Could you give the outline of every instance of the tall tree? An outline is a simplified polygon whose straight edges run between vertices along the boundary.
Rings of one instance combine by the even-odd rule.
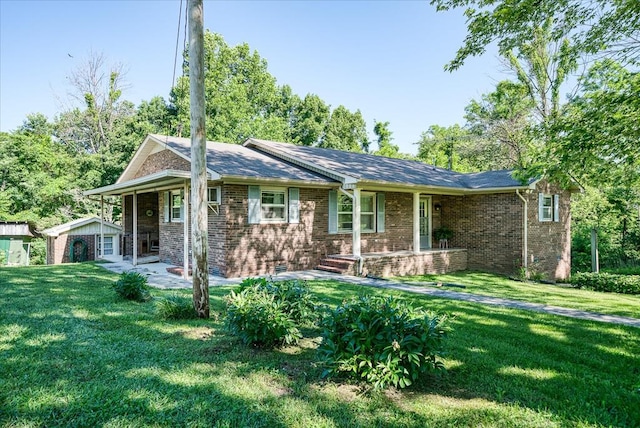
[[[267,63],[256,51],[252,51],[246,43],[231,47],[227,45],[222,36],[214,33],[206,32],[204,36],[205,64],[205,89],[207,125],[207,138],[215,141],[242,143],[247,137],[281,140],[286,139],[289,127],[290,119],[285,113],[289,111],[290,91],[278,87],[276,80],[267,70]],[[178,121],[185,133],[188,128],[189,84],[189,55],[185,50],[184,76],[179,79],[171,94],[171,102],[177,116]]]
[[[467,172],[473,170],[465,154],[472,138],[468,132],[457,124],[449,127],[445,127],[437,125],[433,125],[429,127],[428,131],[422,133],[418,145],[418,158],[429,164],[440,167],[461,172]]]
[[[454,9],[464,9],[467,22],[467,33],[463,45],[457,52],[455,58],[444,67],[450,71],[460,68],[470,56],[478,56],[484,53],[488,45],[497,41],[500,54],[504,54],[521,46],[533,38],[533,31],[548,19],[552,19],[556,24],[554,28],[554,39],[559,40],[569,38],[577,56],[598,54],[604,51],[628,60],[638,59],[640,55],[640,3],[636,0],[595,0],[591,1],[575,0],[521,0],[517,1],[505,0],[430,0],[439,12]]]
[[[318,96],[314,94],[307,94],[303,100],[294,106],[291,135],[291,141],[299,145],[310,146],[315,146],[319,144],[330,117],[330,107]]]
[[[472,135],[476,136],[468,161],[477,169],[499,169],[526,168],[529,164],[528,154],[532,140],[531,126],[534,104],[525,85],[506,80],[499,82],[493,92],[483,95],[480,100],[472,100],[465,109],[466,127]]]
[[[319,146],[325,148],[329,148],[347,151],[358,152],[368,152],[368,141],[366,129],[366,124],[359,109],[354,114],[345,107],[341,105],[332,111]]]
[[[551,130],[556,137],[551,149],[563,167],[568,169],[583,182],[602,186],[612,182],[629,187],[640,187],[640,96],[640,72],[627,70],[620,64],[611,60],[605,60],[594,65],[581,81],[580,91],[565,107],[560,118],[555,121]]]

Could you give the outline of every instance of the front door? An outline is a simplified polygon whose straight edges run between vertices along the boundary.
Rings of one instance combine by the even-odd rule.
[[[422,250],[431,248],[431,234],[430,207],[431,197],[421,197],[419,203],[419,220],[420,242],[420,249]]]

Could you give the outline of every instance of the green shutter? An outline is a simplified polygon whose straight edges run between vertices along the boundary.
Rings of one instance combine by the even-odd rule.
[[[377,223],[376,221],[377,228],[377,232],[385,232],[385,193],[377,193],[376,198],[377,196]]]
[[[259,224],[261,219],[260,210],[260,186],[248,186],[248,224]]]
[[[337,191],[335,190],[329,190],[328,211],[328,233],[333,234],[337,233],[338,225],[338,211],[337,206],[338,202]]]
[[[164,207],[164,222],[166,223],[170,222],[170,192],[166,191],[164,193],[164,201],[163,199]]]
[[[289,207],[289,223],[295,224],[299,223],[299,213],[300,209],[299,208],[300,204],[299,199],[299,188],[289,188],[289,201],[288,199]]]
[[[539,193],[539,197],[538,200],[539,204],[538,208],[539,208],[538,212],[539,216],[539,221],[543,221],[543,211],[544,195],[541,193]]]

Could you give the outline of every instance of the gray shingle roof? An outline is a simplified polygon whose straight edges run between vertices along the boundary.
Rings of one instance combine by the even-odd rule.
[[[249,147],[283,153],[313,165],[317,165],[327,169],[365,181],[371,181],[420,186],[432,186],[459,189],[477,189],[523,187],[527,185],[513,178],[511,170],[490,171],[470,174],[459,173],[429,165],[419,161],[396,159],[379,156],[313,147],[299,146],[291,144],[255,139],[250,139],[244,144]]]
[[[206,162],[209,169],[218,173],[223,177],[238,177],[262,179],[293,180],[322,183],[335,183],[335,181],[322,175],[261,152],[240,145],[207,141],[206,150]],[[191,146],[190,139],[155,135],[153,136],[165,143],[170,147],[188,158],[191,158]]]

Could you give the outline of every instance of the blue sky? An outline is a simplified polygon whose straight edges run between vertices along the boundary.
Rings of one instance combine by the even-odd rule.
[[[341,104],[352,110],[360,109],[366,120],[371,139],[374,120],[389,121],[394,139],[403,152],[415,153],[420,134],[433,124],[446,126],[463,122],[464,108],[470,100],[492,90],[498,80],[505,78],[498,60],[492,52],[471,60],[461,69],[453,73],[444,72],[443,67],[454,55],[466,33],[465,21],[461,12],[436,13],[427,1],[353,1],[280,1],[204,1],[205,29],[222,34],[229,45],[245,42],[268,61],[270,71],[281,84],[289,84],[297,94],[315,93],[334,107]],[[180,0],[144,1],[54,1],[0,0],[0,130],[8,131],[20,126],[28,113],[41,112],[51,119],[68,101],[69,86],[65,78],[86,59],[91,51],[104,53],[110,63],[123,63],[128,70],[126,79],[131,86],[122,97],[137,104],[159,94],[167,100],[171,84]]]

